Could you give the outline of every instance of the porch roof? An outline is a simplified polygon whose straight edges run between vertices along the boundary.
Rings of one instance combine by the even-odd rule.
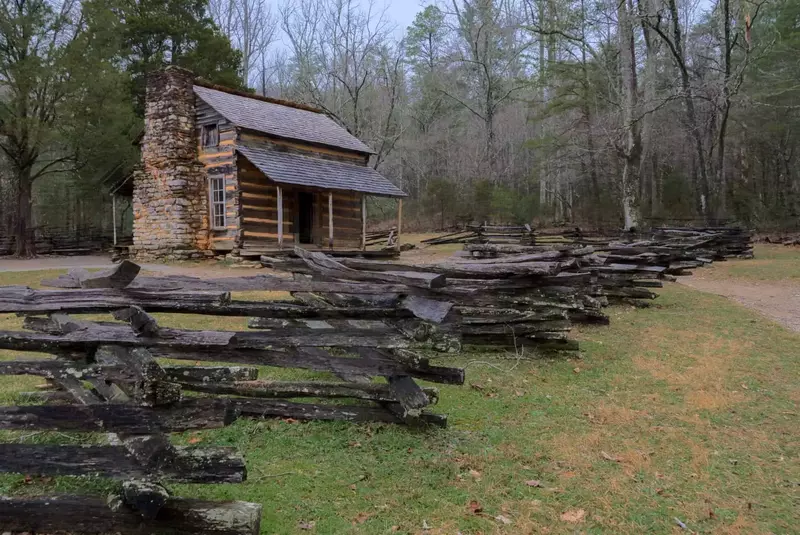
[[[243,142],[237,145],[236,150],[269,178],[275,182],[322,189],[354,191],[378,196],[395,197],[404,197],[408,195],[372,168],[342,162],[278,151],[256,142]]]

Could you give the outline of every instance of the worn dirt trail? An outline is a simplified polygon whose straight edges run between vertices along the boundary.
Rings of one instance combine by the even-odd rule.
[[[796,332],[800,332],[800,284],[788,282],[768,282],[734,279],[716,280],[695,275],[691,277],[679,278],[679,282],[695,289],[728,297],[762,314]]]

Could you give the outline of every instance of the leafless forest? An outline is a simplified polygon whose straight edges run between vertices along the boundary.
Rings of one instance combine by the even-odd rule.
[[[316,105],[330,112],[376,151],[372,164],[411,195],[404,211],[408,229],[435,229],[470,221],[547,224],[556,222],[609,228],[638,227],[669,220],[733,220],[762,229],[797,229],[800,211],[800,180],[796,166],[800,63],[800,3],[795,0],[595,0],[441,0],[422,6],[411,0],[406,8],[417,15],[408,29],[392,20],[387,4],[368,0],[171,0],[162,3],[139,0],[0,0],[0,229],[3,235],[27,236],[33,228],[64,228],[77,237],[99,227],[110,234],[111,208],[106,184],[138,158],[132,141],[141,130],[145,75],[168,64],[180,64],[212,82]],[[373,200],[368,208],[373,222],[394,217],[394,202]],[[130,210],[121,205],[117,217],[130,221]]]
[[[411,214],[421,226],[446,226],[462,220],[525,221],[573,221],[586,224],[638,226],[653,220],[687,218],[732,219],[764,226],[796,226],[800,193],[796,164],[798,37],[794,26],[800,10],[796,2],[723,0],[700,2],[673,0],[626,0],[619,2],[576,0],[447,0],[428,4],[407,30],[398,29],[381,4],[344,0],[289,0],[277,6],[261,0],[214,0],[210,9],[219,26],[243,52],[245,78],[258,92],[315,103],[339,117],[353,132],[376,148],[375,165],[409,192]]]

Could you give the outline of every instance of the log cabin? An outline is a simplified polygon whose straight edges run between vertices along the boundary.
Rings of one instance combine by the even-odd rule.
[[[141,164],[133,171],[133,254],[140,258],[180,259],[227,253],[250,256],[300,245],[312,249],[356,250],[365,247],[366,196],[398,198],[398,219],[405,193],[369,165],[374,151],[354,136],[332,116],[307,105],[240,92],[197,80],[189,71],[172,66],[148,76]]]

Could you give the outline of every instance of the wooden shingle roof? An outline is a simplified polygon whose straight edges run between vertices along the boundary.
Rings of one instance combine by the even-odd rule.
[[[312,157],[291,153],[278,151],[257,142],[243,142],[236,145],[236,150],[269,178],[275,182],[316,188],[355,191],[377,196],[398,197],[406,197],[408,195],[372,168],[343,162]]]
[[[245,96],[236,92],[231,92],[195,85],[194,90],[195,94],[229,121],[238,127],[279,137],[285,139],[296,140],[373,155],[374,151],[350,133],[330,117],[309,107],[289,105],[268,99]]]

